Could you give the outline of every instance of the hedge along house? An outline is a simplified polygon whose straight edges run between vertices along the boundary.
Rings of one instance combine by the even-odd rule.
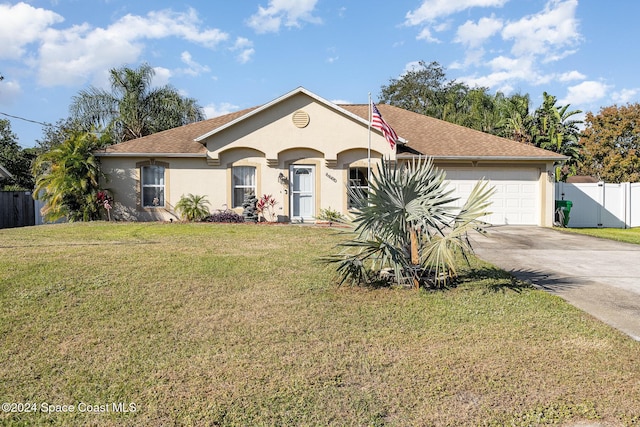
[[[272,194],[277,200],[276,211],[279,221],[314,221],[322,209],[328,208],[345,213],[350,209],[346,185],[367,187],[367,172],[370,159],[373,171],[382,157],[401,163],[420,156],[431,156],[437,166],[447,171],[447,178],[463,203],[476,181],[483,178],[490,180],[496,191],[493,197],[492,214],[485,219],[492,224],[518,224],[552,226],[554,211],[554,165],[567,159],[555,153],[470,129],[387,105],[378,106],[383,117],[401,138],[393,150],[380,131],[369,127],[369,105],[336,105],[301,87],[266,104],[110,146],[96,153],[108,178],[104,186],[113,190],[115,203],[112,216],[121,220],[146,221],[178,218],[173,208],[181,196],[189,193],[206,196],[213,210],[230,208],[241,212],[245,194]]]

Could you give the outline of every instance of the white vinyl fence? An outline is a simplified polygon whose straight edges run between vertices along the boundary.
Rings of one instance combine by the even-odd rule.
[[[571,184],[559,182],[556,186],[556,200],[570,200],[573,204],[570,213],[568,227],[582,228],[587,227],[622,228],[627,228],[640,226],[640,183],[622,183],[616,184],[602,183],[587,183]]]

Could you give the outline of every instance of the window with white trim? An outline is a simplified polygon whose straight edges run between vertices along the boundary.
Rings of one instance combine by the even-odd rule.
[[[234,166],[232,169],[232,207],[242,207],[245,196],[252,195],[256,195],[256,167],[250,166]]]
[[[150,208],[165,206],[165,166],[156,165],[141,166],[141,196],[142,206]]]
[[[351,209],[354,207],[354,202],[350,195],[351,191],[361,191],[363,192],[367,191],[369,187],[368,182],[368,169],[365,167],[353,167],[349,169],[349,181],[348,181],[350,190],[352,190],[348,192],[348,208]]]

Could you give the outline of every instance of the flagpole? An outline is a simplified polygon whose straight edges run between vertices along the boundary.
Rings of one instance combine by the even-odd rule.
[[[369,113],[368,111],[369,116],[368,127],[368,168],[367,185],[370,185],[371,177],[371,132],[372,110],[372,105],[371,94],[369,91],[368,96],[368,107]]]

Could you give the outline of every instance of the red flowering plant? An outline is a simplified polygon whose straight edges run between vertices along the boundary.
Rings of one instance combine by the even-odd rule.
[[[105,190],[100,190],[97,194],[97,203],[99,207],[103,207],[106,210],[107,214],[108,221],[111,221],[110,212],[112,208],[113,202],[113,197]]]
[[[274,207],[277,203],[276,199],[272,195],[268,195],[264,194],[266,195],[261,196],[256,203],[256,209],[257,213],[263,217],[266,221],[271,222],[275,222],[277,217],[275,213],[275,209]]]

